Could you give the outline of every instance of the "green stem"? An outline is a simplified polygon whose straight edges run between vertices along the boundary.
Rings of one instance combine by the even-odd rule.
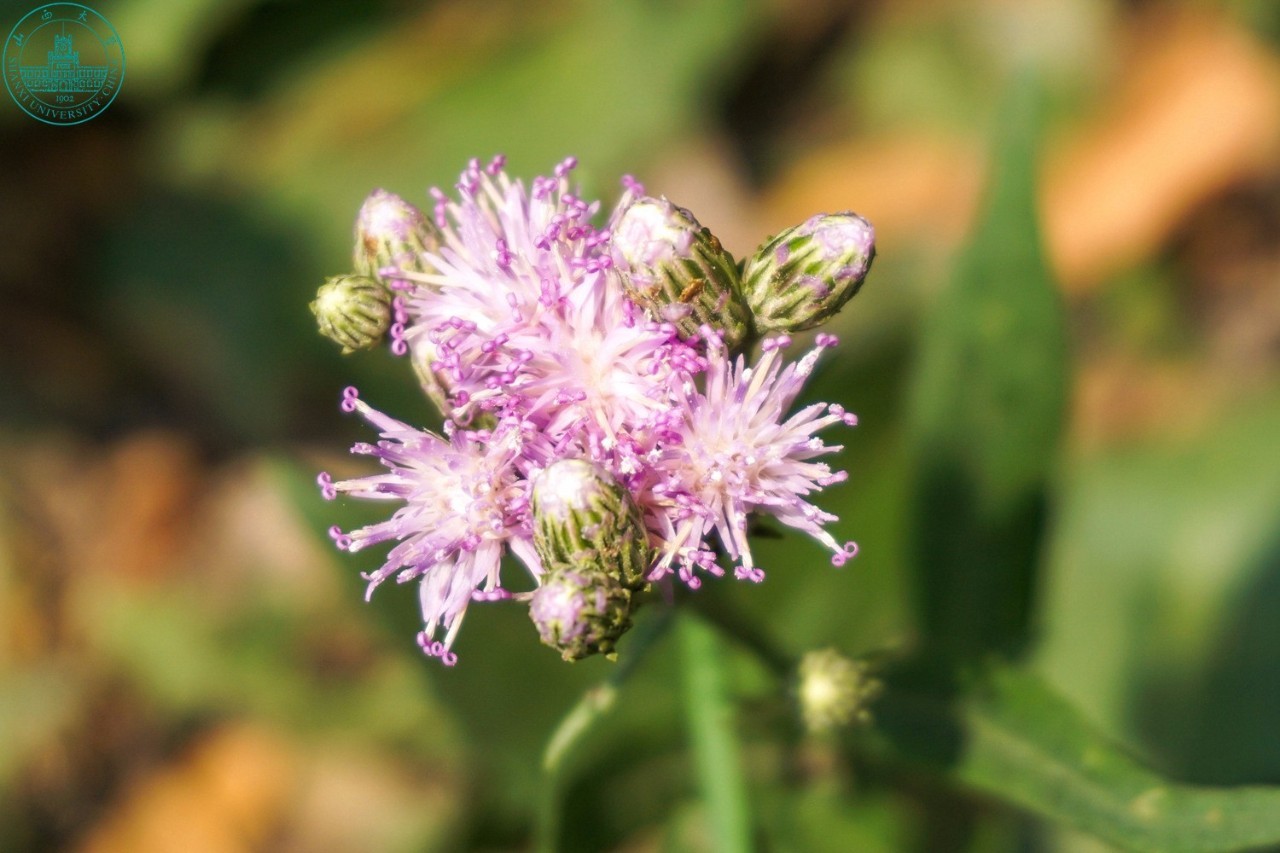
[[[745,618],[736,610],[711,596],[690,596],[685,600],[684,605],[696,610],[700,616],[713,625],[724,635],[745,650],[751,653],[779,679],[787,680],[793,677],[799,660],[784,649],[755,622]]]
[[[588,690],[563,719],[551,736],[543,755],[544,783],[542,787],[537,816],[537,849],[543,853],[553,853],[560,848],[560,795],[562,790],[565,761],[572,749],[595,723],[611,710],[621,687],[672,623],[669,608],[656,617],[637,626],[621,660],[604,681]]]
[[[726,691],[724,653],[722,644],[712,628],[695,617],[686,614],[682,621],[680,633],[683,662],[685,705],[697,776],[710,816],[714,850],[724,853],[737,853],[751,849],[746,787],[737,739],[733,729],[733,710]]]

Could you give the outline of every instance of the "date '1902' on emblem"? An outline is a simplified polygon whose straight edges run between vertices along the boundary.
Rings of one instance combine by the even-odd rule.
[[[119,35],[105,17],[88,7],[73,3],[53,3],[33,9],[19,20],[5,40],[2,58],[4,82],[9,93],[21,109],[37,120],[54,125],[74,125],[90,120],[105,110],[117,96],[124,78],[125,58]]]

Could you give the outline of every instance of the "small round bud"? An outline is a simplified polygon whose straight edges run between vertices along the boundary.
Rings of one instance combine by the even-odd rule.
[[[392,314],[392,297],[387,288],[372,278],[356,275],[330,277],[317,291],[316,299],[309,304],[317,320],[320,333],[342,346],[343,354],[372,347],[380,341],[391,324]]]
[[[799,667],[798,697],[801,712],[806,728],[812,733],[820,733],[853,723],[867,723],[872,718],[868,706],[882,691],[883,684],[870,676],[866,662],[850,660],[832,648],[805,653]]]
[[[685,338],[694,337],[705,324],[722,332],[726,346],[733,349],[747,337],[751,320],[741,292],[737,263],[709,230],[701,226],[691,213],[662,198],[640,197],[623,209],[613,228],[612,253],[629,298],[657,320],[673,323]]]
[[[357,273],[383,280],[382,271],[388,267],[417,272],[423,271],[422,254],[426,251],[434,251],[440,244],[439,230],[420,209],[397,195],[378,188],[368,196],[360,208],[355,225],[354,269]]]
[[[534,544],[547,571],[574,569],[608,574],[628,588],[639,589],[645,585],[650,559],[648,538],[639,509],[632,495],[605,470],[585,459],[558,460],[539,473],[533,482],[531,500],[534,522]]]
[[[531,598],[530,614],[543,643],[559,651],[565,661],[574,661],[599,653],[612,654],[618,640],[631,626],[631,592],[611,576],[599,572],[562,570],[549,572]]]
[[[814,328],[834,315],[861,289],[875,254],[875,235],[873,226],[858,214],[847,213],[818,215],[767,240],[745,264],[742,276],[743,288],[759,332],[793,332]]]

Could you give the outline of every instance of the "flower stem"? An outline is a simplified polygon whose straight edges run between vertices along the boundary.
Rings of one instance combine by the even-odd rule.
[[[686,605],[696,610],[700,617],[715,627],[722,634],[744,650],[752,654],[776,677],[784,681],[793,677],[798,659],[780,645],[756,623],[744,617],[730,606],[711,596],[690,597],[686,601]]]
[[[654,618],[637,625],[619,663],[606,679],[588,690],[563,719],[552,734],[542,756],[544,778],[537,816],[537,849],[543,853],[553,853],[560,848],[560,798],[565,760],[572,749],[595,723],[611,710],[621,687],[672,623],[671,610],[666,610]]]
[[[733,710],[727,694],[724,675],[725,661],[723,646],[713,628],[686,612],[679,633],[683,663],[685,706],[697,775],[710,817],[714,850],[724,853],[737,853],[751,849],[746,787],[737,739],[733,729]]]

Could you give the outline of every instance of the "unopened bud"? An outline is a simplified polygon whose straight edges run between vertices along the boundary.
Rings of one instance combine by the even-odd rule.
[[[433,251],[440,246],[439,231],[421,210],[394,193],[377,188],[368,196],[359,211],[355,226],[354,269],[357,273],[383,280],[382,271],[388,267],[417,272],[423,271],[422,254],[426,251]]]
[[[578,660],[597,653],[612,654],[618,640],[631,626],[631,591],[620,584],[616,578],[601,572],[561,570],[549,572],[531,598],[530,615],[544,644],[556,649],[566,661]]]
[[[570,459],[554,462],[537,476],[532,487],[531,500],[534,522],[534,543],[545,568],[552,572],[571,569],[608,574],[628,588],[637,589],[645,586],[650,554],[647,535],[640,512],[630,492],[603,469],[586,460]]]
[[[380,341],[389,327],[392,319],[391,295],[386,287],[370,277],[355,275],[330,277],[317,291],[316,299],[309,304],[317,320],[320,333],[342,346],[343,354],[372,347]]]
[[[746,263],[742,275],[743,287],[758,332],[794,332],[816,327],[837,313],[861,288],[875,255],[874,227],[860,215],[848,213],[816,215],[802,224],[783,231],[764,243]]]
[[[869,675],[869,667],[864,661],[853,661],[833,649],[806,652],[799,666],[798,695],[801,713],[806,727],[810,732],[819,733],[854,723],[870,723],[871,717],[868,705],[882,693],[883,683]]]
[[[747,336],[751,320],[742,294],[736,262],[709,230],[701,226],[691,213],[662,198],[642,197],[626,206],[614,226],[612,244],[615,264],[621,273],[628,297],[655,319],[674,324],[685,338],[694,337],[704,324],[721,331],[725,345],[732,349]]]

